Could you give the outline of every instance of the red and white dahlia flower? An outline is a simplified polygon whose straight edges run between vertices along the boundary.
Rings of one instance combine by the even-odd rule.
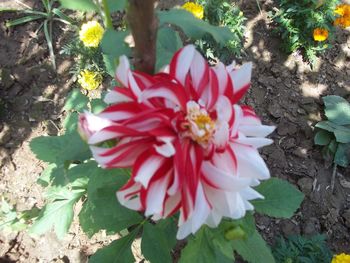
[[[220,62],[214,67],[209,67],[207,61],[190,45],[178,51],[165,71],[152,76],[130,70],[129,63],[126,57],[122,56],[116,72],[116,78],[123,87],[116,87],[106,95],[105,101],[111,105],[97,115],[86,113],[80,117],[79,127],[90,145],[94,158],[103,168],[121,168],[132,167],[132,175],[128,182],[117,193],[118,201],[128,208],[144,212],[145,216],[153,216],[154,220],[168,217],[180,211],[177,238],[182,239],[195,232],[204,224],[214,227],[218,225],[223,217],[237,219],[243,217],[246,211],[254,209],[249,200],[264,197],[250,187],[258,185],[259,181],[270,178],[269,170],[256,149],[269,144],[273,141],[264,137],[273,131],[274,127],[262,125],[260,120],[249,106],[236,105],[250,86],[252,63],[247,63],[237,69],[234,64],[226,67]],[[115,140],[116,145],[110,149],[100,145],[108,140]]]

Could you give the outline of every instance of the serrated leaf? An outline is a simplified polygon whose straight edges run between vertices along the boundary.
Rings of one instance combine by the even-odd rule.
[[[334,163],[343,167],[345,167],[349,166],[350,158],[350,143],[347,144],[339,143],[335,154],[334,157]]]
[[[265,241],[256,230],[251,236],[244,240],[236,240],[232,241],[233,247],[233,248],[238,254],[242,256],[243,259],[250,263],[261,263],[263,258],[263,263],[275,263],[274,257],[273,256],[270,250]]]
[[[210,34],[214,38],[216,42],[223,45],[233,38],[232,32],[226,27],[219,27],[213,26],[206,22],[202,20],[195,18],[191,13],[181,9],[172,9],[168,11],[157,11],[160,26],[169,23],[177,26],[181,28],[187,36],[193,39],[198,39],[202,38],[206,34]]]
[[[280,218],[288,218],[292,217],[295,211],[299,208],[302,201],[304,197],[304,195],[292,185],[286,181],[276,178],[272,178],[268,180],[263,182],[258,186],[254,189],[264,196],[265,199],[259,199],[251,201],[254,206],[256,211],[260,213],[265,214],[269,216]]]
[[[90,178],[88,186],[88,193],[87,198],[79,215],[80,224],[84,232],[90,237],[102,229],[104,229],[109,233],[115,233],[138,223],[142,220],[142,217],[135,211],[126,208],[119,203],[116,197],[116,191],[120,189],[123,184],[127,181],[128,177],[125,172],[121,169],[104,170],[100,168],[97,168]]]
[[[62,239],[69,229],[72,222],[74,213],[73,210],[74,205],[81,197],[85,191],[84,189],[77,189],[68,191],[67,188],[62,187],[61,189],[55,188],[56,190],[50,198],[55,197],[53,201],[45,205],[40,214],[38,218],[32,226],[29,231],[30,233],[40,235],[49,230],[54,226],[55,232],[58,238]]]
[[[30,147],[32,151],[36,156],[40,160],[50,163],[54,163],[61,164],[67,161],[83,161],[89,158],[91,155],[90,151],[86,143],[82,141],[82,140],[77,132],[74,132],[60,136],[43,136],[35,138],[30,142]]]
[[[97,11],[99,10],[95,3],[91,0],[59,0],[63,8],[72,9],[70,10],[87,11]]]
[[[80,112],[84,111],[82,110],[87,110],[87,105],[89,101],[89,100],[86,96],[81,93],[79,89],[73,89],[69,94],[66,101],[64,108],[66,110],[74,110]]]
[[[114,241],[109,245],[99,250],[89,259],[89,263],[134,263],[135,261],[131,248],[132,243],[137,235],[139,228],[137,228],[127,235],[119,239]]]
[[[349,102],[345,99],[339,96],[333,95],[322,97],[325,105],[325,114],[329,120],[333,122],[338,125],[349,125],[350,123],[350,106]]]
[[[322,130],[321,130],[317,132],[314,139],[315,144],[324,146],[329,144],[333,136],[332,135],[332,134],[326,131]]]
[[[160,71],[161,68],[169,63],[175,52],[183,46],[182,43],[181,39],[179,35],[176,31],[171,28],[167,27],[162,27],[164,28],[160,28],[157,34],[157,45],[156,66],[156,71]]]
[[[161,263],[172,262],[172,258],[170,252],[172,247],[168,247],[167,238],[168,238],[162,230],[158,225],[152,225],[149,223],[144,224],[142,237],[141,248],[142,253],[150,262],[155,263]]]

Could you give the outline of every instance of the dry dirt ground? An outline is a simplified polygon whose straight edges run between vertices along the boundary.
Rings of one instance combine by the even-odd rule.
[[[318,147],[313,145],[314,124],[322,118],[322,96],[331,94],[340,95],[350,100],[350,31],[338,30],[332,47],[319,61],[315,70],[311,71],[298,54],[286,56],[278,48],[279,39],[274,36],[267,14],[274,4],[271,0],[260,1],[263,11],[259,12],[255,0],[246,0],[240,5],[244,13],[248,18],[245,47],[247,54],[241,61],[254,61],[252,88],[245,99],[246,103],[254,107],[265,123],[278,126],[272,137],[275,143],[263,149],[262,153],[270,168],[272,176],[286,179],[298,187],[306,196],[301,208],[291,220],[278,220],[257,215],[258,227],[270,243],[279,235],[324,233],[331,248],[336,252],[350,252],[350,169],[337,169],[334,194],[330,189],[332,167],[323,160]],[[4,21],[15,16],[1,13],[0,18],[0,68],[1,72],[0,97],[0,195],[16,205],[18,210],[30,209],[33,205],[43,206],[42,189],[35,182],[45,165],[36,159],[27,146],[32,138],[42,135],[57,135],[60,131],[65,97],[69,91],[72,82],[68,73],[72,61],[58,58],[58,68],[57,73],[51,69],[45,40],[41,32],[35,33],[39,23],[33,22],[8,30],[4,25]],[[64,240],[58,240],[54,234],[50,232],[41,237],[31,237],[24,232],[16,233],[0,232],[0,262],[86,262],[88,257],[99,247],[113,239],[101,232],[90,240],[81,232],[76,220]],[[59,26],[55,26],[55,45],[57,53],[64,41],[65,31]],[[166,1],[165,6],[181,3],[183,1]],[[0,1],[1,6],[13,4],[13,1]],[[38,1],[26,1],[29,6],[37,5]],[[136,243],[136,257],[140,262],[143,258],[137,252]]]

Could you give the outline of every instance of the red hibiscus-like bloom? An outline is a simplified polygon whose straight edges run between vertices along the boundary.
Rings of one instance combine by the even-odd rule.
[[[207,62],[191,44],[178,51],[165,71],[152,76],[130,70],[127,58],[122,56],[115,76],[123,87],[116,87],[106,95],[105,101],[111,105],[97,115],[86,113],[80,117],[79,127],[90,145],[94,158],[103,168],[123,168],[132,167],[132,175],[128,182],[117,193],[118,201],[128,208],[144,212],[145,216],[153,216],[154,220],[168,217],[179,211],[180,215],[177,239],[182,239],[195,232],[204,224],[214,227],[218,225],[223,217],[237,219],[243,217],[246,211],[254,209],[249,200],[263,197],[250,187],[259,185],[259,180],[269,179],[270,175],[267,167],[256,148],[270,144],[271,140],[264,137],[273,131],[274,127],[262,125],[260,120],[249,106],[236,105],[250,86],[252,64],[248,63],[236,69],[234,64],[226,67],[220,62],[214,67],[209,67]],[[101,146],[104,141],[115,140],[116,146],[109,148]]]

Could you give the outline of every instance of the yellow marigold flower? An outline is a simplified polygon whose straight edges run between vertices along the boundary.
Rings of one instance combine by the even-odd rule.
[[[102,26],[96,21],[90,21],[84,24],[83,24],[79,32],[79,36],[81,41],[83,42],[86,47],[98,47],[99,44],[103,36],[104,32],[104,30]]]
[[[200,5],[192,2],[185,2],[187,3],[183,4],[181,8],[184,9],[189,12],[193,14],[196,18],[201,19],[204,17],[204,10],[203,6]]]
[[[340,17],[335,19],[334,24],[335,26],[339,26],[343,28],[349,27],[350,25],[350,16],[347,17],[343,16],[345,17]]]
[[[334,12],[339,15],[342,16],[350,16],[350,5],[344,4],[340,4],[342,5],[338,5],[335,10]]]
[[[96,89],[101,85],[102,81],[102,77],[100,73],[88,70],[85,70],[81,71],[78,77],[78,82],[81,86],[84,89],[88,90],[92,90]]]
[[[350,255],[348,254],[343,253],[341,254],[335,255],[332,260],[331,263],[350,263]]]
[[[315,41],[325,41],[328,37],[328,30],[326,29],[321,28],[318,28],[314,29],[313,33],[313,37]]]

